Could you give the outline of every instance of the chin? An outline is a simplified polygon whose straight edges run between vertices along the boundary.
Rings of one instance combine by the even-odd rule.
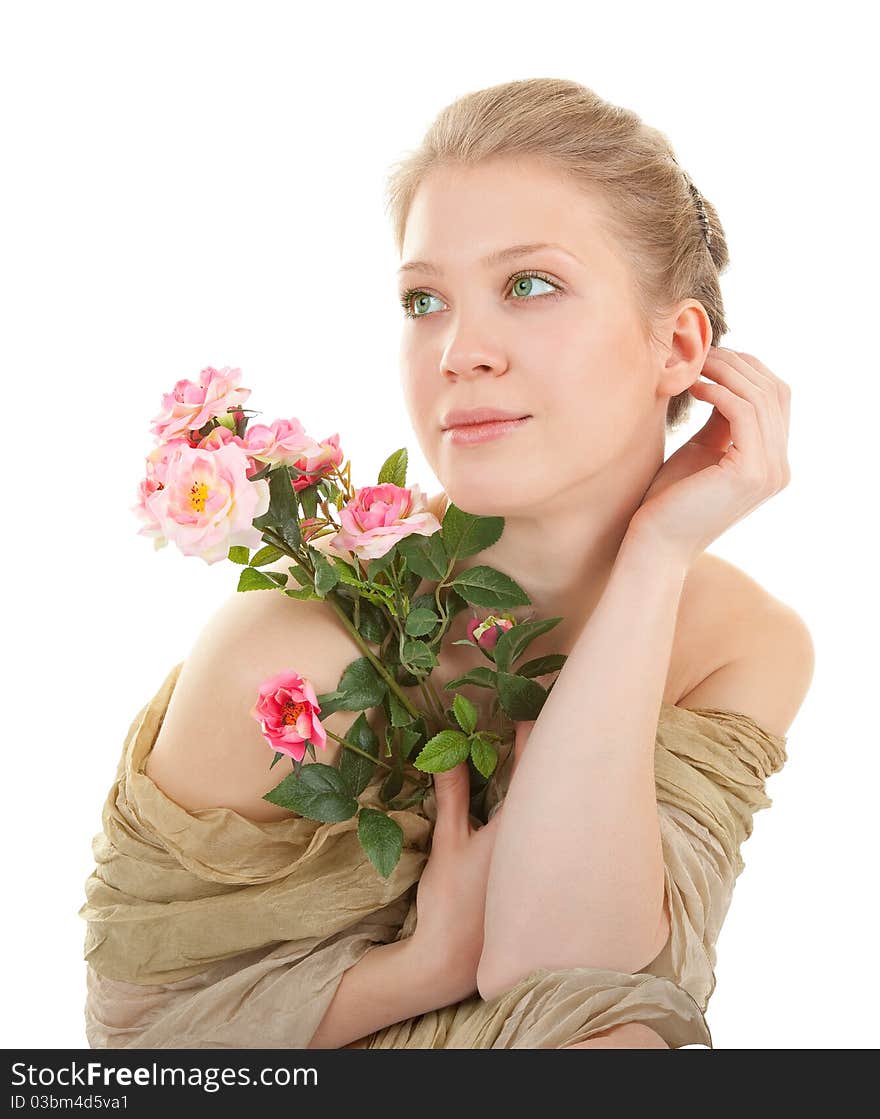
[[[500,476],[490,469],[486,468],[479,471],[473,470],[459,478],[449,477],[443,481],[444,490],[450,502],[463,511],[476,516],[508,516],[532,503],[528,496],[512,485],[509,476]]]

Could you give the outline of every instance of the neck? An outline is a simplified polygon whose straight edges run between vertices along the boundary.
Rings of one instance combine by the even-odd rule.
[[[663,446],[644,449],[638,462],[634,462],[631,448],[627,450],[627,473],[623,475],[620,462],[609,463],[607,469],[535,506],[505,514],[504,533],[495,544],[455,565],[454,574],[473,566],[488,565],[503,572],[519,584],[531,600],[531,604],[510,611],[519,620],[560,617],[564,620],[529,644],[529,658],[557,651],[567,656],[603,594],[631,520],[663,459]],[[469,607],[454,619],[455,637],[466,635],[466,626],[472,612]],[[441,520],[449,501],[445,493],[440,494],[438,516]],[[477,608],[481,615],[491,611]]]

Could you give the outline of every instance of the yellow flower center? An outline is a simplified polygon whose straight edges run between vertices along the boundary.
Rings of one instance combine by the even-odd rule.
[[[208,488],[204,482],[195,482],[191,485],[190,494],[190,500],[193,512],[204,513],[208,492]]]

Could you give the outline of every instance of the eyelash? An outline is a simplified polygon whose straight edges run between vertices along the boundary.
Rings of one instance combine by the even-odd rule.
[[[539,271],[527,271],[517,273],[509,277],[508,286],[518,280],[527,277],[539,278],[552,285],[556,290],[550,293],[543,293],[535,297],[524,297],[516,301],[528,302],[534,299],[549,298],[562,294],[562,290],[559,284],[547,275]],[[430,317],[430,313],[418,315],[411,310],[411,300],[413,296],[422,294],[429,295],[434,294],[423,289],[410,288],[401,293],[400,300],[406,317],[414,319]]]

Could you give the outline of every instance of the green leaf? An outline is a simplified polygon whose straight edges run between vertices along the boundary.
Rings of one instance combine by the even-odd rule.
[[[498,671],[498,694],[502,709],[514,721],[529,721],[537,719],[546,699],[547,691],[536,681],[514,674]]]
[[[368,658],[364,656],[351,662],[344,671],[336,689],[343,694],[337,709],[358,711],[376,706],[381,703],[387,688],[385,681],[379,676]]]
[[[366,566],[366,573],[369,581],[375,581],[377,575],[389,568],[393,564],[397,554],[397,541],[388,551],[381,556],[367,561]]]
[[[355,796],[359,796],[369,783],[376,770],[376,763],[368,760],[343,746],[338,768]],[[344,737],[354,745],[367,752],[378,760],[379,741],[363,710],[346,733]]]
[[[449,567],[449,559],[439,531],[427,536],[413,533],[397,542],[398,550],[405,560],[408,569],[425,579],[437,583],[443,580]]]
[[[402,662],[411,669],[415,668],[429,670],[437,666],[438,660],[432,649],[425,642],[412,638],[408,638],[404,641],[402,653]]]
[[[526,647],[539,635],[553,628],[562,621],[562,616],[523,622],[515,625],[499,637],[493,650],[494,661],[500,670],[508,671],[516,659],[521,656]]]
[[[227,558],[233,562],[240,564],[248,564],[249,558],[249,549],[241,546],[231,546],[229,550]]]
[[[292,485],[290,472],[284,464],[271,470],[268,476],[270,503],[266,513],[252,520],[253,526],[259,529],[272,528],[293,551],[302,545],[296,496]]]
[[[378,479],[378,484],[390,483],[402,488],[406,487],[406,474],[408,462],[408,450],[404,447],[391,454],[384,462],[379,472]]]
[[[456,719],[465,734],[470,735],[473,733],[476,727],[478,714],[477,710],[473,703],[460,693],[455,695],[453,702],[453,711]]]
[[[498,754],[494,746],[481,735],[477,734],[471,738],[471,754],[475,767],[484,777],[489,778],[495,770],[498,760]]]
[[[384,642],[391,624],[381,608],[366,600],[361,597],[360,608],[360,620],[357,628],[362,637],[369,643],[380,645]],[[336,599],[341,605],[353,626],[355,622],[355,613],[353,599],[337,594]]]
[[[382,801],[386,803],[394,798],[400,791],[403,785],[403,777],[401,772],[398,768],[394,768],[388,775],[382,785],[380,792],[380,797]]]
[[[400,729],[400,755],[403,760],[408,759],[414,747],[421,739],[425,733],[423,722],[420,718],[419,723],[404,727]]]
[[[440,732],[430,739],[414,760],[413,765],[421,771],[435,773],[449,770],[467,758],[470,751],[470,739],[464,734],[451,728]]]
[[[285,587],[288,581],[287,575],[279,572],[269,571],[261,573],[273,582],[274,582],[276,586]]]
[[[312,484],[299,491],[298,497],[301,504],[304,517],[308,519],[316,517],[319,497],[317,484]]]
[[[488,566],[481,565],[463,570],[449,583],[462,598],[473,605],[489,607],[496,609],[508,609],[522,605],[530,604],[531,600],[518,584],[508,576]]]
[[[518,667],[517,671],[519,675],[530,677],[542,676],[562,668],[568,657],[564,654],[549,654],[529,661]]]
[[[414,636],[422,636],[429,633],[436,628],[440,621],[439,616],[431,609],[418,608],[410,611],[405,620],[405,633]]]
[[[459,677],[449,681],[442,686],[446,689],[453,689],[467,684],[471,684],[481,687],[493,689],[496,687],[496,672],[487,666],[478,666],[471,669],[466,673]]]
[[[333,563],[324,555],[315,549],[310,548],[314,558],[315,570],[315,577],[314,588],[322,597],[340,581],[340,574]]]
[[[270,578],[268,574],[257,570],[249,566],[242,569],[237,586],[237,591],[247,591],[259,589],[275,589],[277,585],[275,581]]]
[[[359,805],[341,774],[335,767],[315,762],[302,767],[299,777],[290,773],[280,784],[264,795],[262,799],[292,810],[307,818],[324,822],[338,822],[351,818],[358,810]]]
[[[251,561],[251,566],[255,567],[259,567],[273,562],[285,554],[274,545],[268,544],[255,553]]]
[[[406,797],[394,800],[389,802],[387,807],[391,810],[403,810],[423,800],[429,790],[420,788],[410,795]]]
[[[450,558],[460,559],[476,554],[495,543],[503,533],[505,522],[503,517],[491,517],[474,515],[465,512],[451,503],[445,512],[442,524],[442,537]]]
[[[368,807],[362,807],[358,817],[358,838],[363,849],[380,874],[385,878],[389,877],[399,861],[402,850],[404,834],[399,824],[385,813]]]
[[[390,725],[393,727],[401,727],[406,726],[412,723],[414,718],[403,704],[395,692],[389,689],[387,693],[390,718]]]
[[[273,760],[269,767],[270,771],[274,767],[276,763],[284,757],[289,756],[284,753],[277,750],[274,754]]]
[[[344,698],[343,694],[336,690],[326,693],[317,694],[316,697],[320,711],[320,716],[323,719],[338,709],[338,704],[339,700]]]
[[[283,592],[289,596],[297,599],[306,600],[321,600],[321,596],[316,592],[312,586],[305,586],[305,587],[294,589],[287,589]]]

